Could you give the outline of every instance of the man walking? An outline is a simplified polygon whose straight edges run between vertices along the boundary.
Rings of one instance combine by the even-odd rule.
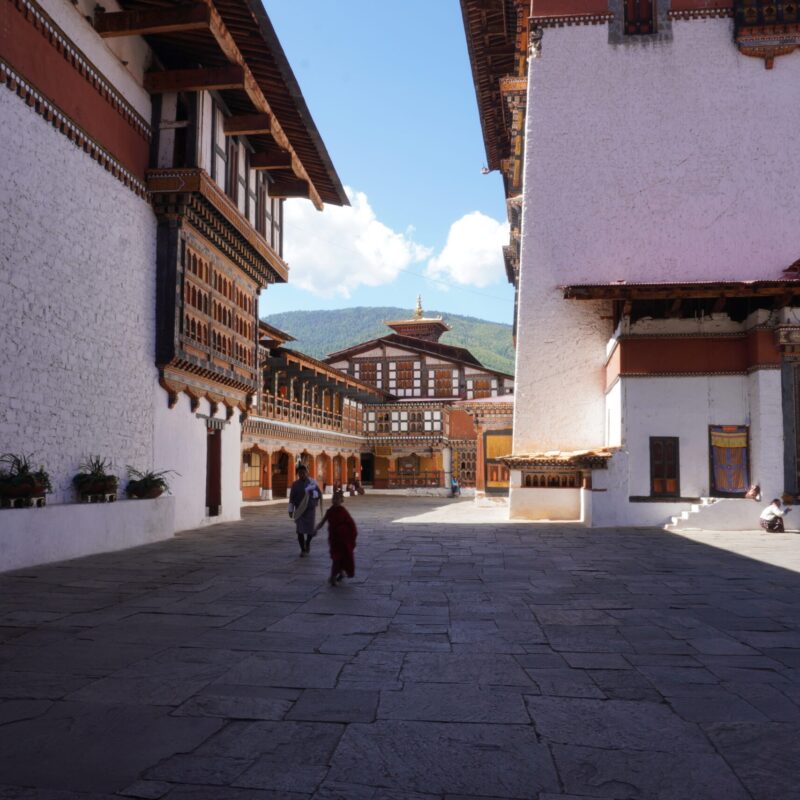
[[[291,486],[289,497],[289,515],[295,522],[298,541],[301,550],[300,555],[304,556],[310,552],[310,543],[315,533],[316,508],[321,502],[322,494],[316,481],[308,475],[308,468],[302,464],[297,469],[297,478]]]

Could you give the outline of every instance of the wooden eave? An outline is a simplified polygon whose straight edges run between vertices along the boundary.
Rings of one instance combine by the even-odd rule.
[[[220,68],[239,63],[245,71],[243,86],[221,90],[221,95],[229,111],[234,115],[269,114],[271,119],[270,133],[251,136],[251,141],[257,150],[286,150],[292,156],[289,168],[270,173],[276,180],[308,182],[308,198],[320,209],[323,203],[349,205],[346,195],[266,13],[258,0],[199,0],[210,7],[210,26],[178,31],[167,26],[162,31],[144,34],[164,70]],[[172,12],[182,4],[176,0],[121,0],[122,11],[148,13],[161,9]]]
[[[485,366],[474,357],[466,348],[403,336],[399,334],[390,334],[386,336],[367,341],[328,355],[325,360],[329,363],[357,355],[362,352],[372,349],[383,344],[393,345],[436,358],[442,358],[457,364],[473,368],[478,368],[488,373],[513,380],[514,376]]]
[[[559,451],[525,454],[504,457],[497,459],[510,469],[537,468],[556,468],[589,469],[606,468],[613,454],[611,450],[592,450],[563,452]]]
[[[385,400],[390,395],[386,392],[352,377],[326,363],[304,353],[286,348],[277,348],[276,353],[288,364],[295,364],[301,369],[308,370],[328,381],[354,390],[362,394],[366,394],[375,399],[376,402]]]
[[[781,279],[775,280],[690,282],[682,283],[629,283],[583,284],[562,286],[564,299],[585,300],[650,300],[691,299],[776,297],[786,295],[800,295],[800,279]]]
[[[514,72],[516,41],[516,13],[514,0],[461,0],[461,9],[480,119],[489,171],[501,169],[501,162],[510,156],[511,148],[510,133],[500,89],[500,80]]]
[[[258,324],[259,330],[259,338],[268,338],[281,344],[291,341],[296,341],[295,337],[269,324],[260,319]]]

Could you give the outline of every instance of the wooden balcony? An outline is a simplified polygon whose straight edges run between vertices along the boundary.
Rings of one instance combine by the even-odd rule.
[[[262,418],[282,421],[317,429],[321,429],[358,436],[363,435],[363,423],[359,418],[345,417],[341,414],[304,404],[296,400],[291,400],[267,394],[262,396],[259,414]]]

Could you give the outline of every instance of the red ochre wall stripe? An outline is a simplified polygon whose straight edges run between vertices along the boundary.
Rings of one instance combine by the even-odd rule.
[[[58,128],[126,183],[138,191],[144,184],[144,177],[149,161],[150,129],[146,122],[110,85],[99,72],[42,10],[29,0],[0,0],[0,62],[5,64],[2,74],[3,81]]]
[[[710,337],[633,337],[620,339],[606,366],[606,389],[610,388],[618,377],[684,375],[744,374],[756,368],[780,367],[781,355],[775,343],[773,331],[765,329],[753,329],[741,335]]]

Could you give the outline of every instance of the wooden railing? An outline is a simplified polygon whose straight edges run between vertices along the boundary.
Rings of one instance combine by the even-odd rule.
[[[269,419],[279,420],[312,427],[328,429],[356,435],[362,435],[362,424],[360,420],[351,418],[345,419],[341,414],[302,404],[300,401],[268,395],[263,395],[261,401],[260,416]]]

